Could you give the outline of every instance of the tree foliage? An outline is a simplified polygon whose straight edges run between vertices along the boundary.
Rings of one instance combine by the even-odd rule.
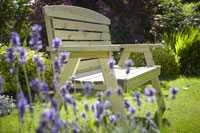
[[[157,4],[156,0],[147,0],[149,1],[143,0],[109,0],[91,0],[93,1],[87,0],[39,0],[34,4],[32,6],[33,11],[31,14],[31,19],[35,24],[39,24],[45,27],[44,23],[44,19],[42,13],[42,7],[46,5],[53,5],[57,4],[61,5],[71,5],[78,6],[90,9],[98,12],[106,16],[111,19],[111,23],[112,23],[110,28],[111,32],[111,36],[113,41],[113,43],[135,43],[140,42],[153,41],[153,38],[149,31],[150,31],[153,23],[153,19],[155,14],[157,10]],[[43,35],[46,35],[45,30],[43,30]],[[43,41],[47,42],[46,40]]]
[[[29,19],[29,14],[31,11],[30,4],[30,0],[0,0],[0,21],[1,19],[0,26],[0,43],[6,44],[8,45],[10,38],[10,33],[14,31],[19,33],[22,41],[26,40],[26,39],[28,36],[29,30],[30,32],[29,23],[30,23],[28,17]]]

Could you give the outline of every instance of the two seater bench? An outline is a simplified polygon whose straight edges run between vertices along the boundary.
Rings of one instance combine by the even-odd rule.
[[[127,91],[131,89],[135,88],[142,84],[146,82],[151,81],[153,86],[156,90],[156,94],[158,106],[159,109],[165,110],[165,104],[160,85],[158,77],[160,74],[160,66],[155,66],[150,48],[156,47],[159,45],[147,44],[112,44],[109,30],[110,20],[106,17],[98,13],[91,10],[79,7],[74,6],[62,5],[57,5],[53,6],[49,6],[43,7],[43,13],[45,17],[46,28],[48,37],[48,39],[50,46],[46,48],[49,52],[50,50],[52,61],[56,55],[51,49],[52,39],[57,37],[62,39],[62,45],[59,52],[66,51],[71,53],[66,64],[63,68],[63,70],[60,75],[61,77],[59,82],[60,86],[66,85],[65,83],[71,76],[75,76],[74,82],[76,88],[83,88],[83,84],[86,82],[92,82],[92,89],[101,90],[105,90],[112,87],[113,93],[110,99],[112,106],[113,111],[119,111],[124,114],[124,106],[123,99],[116,94],[116,88],[120,85]],[[131,67],[129,74],[126,74],[124,64],[125,66],[125,60],[128,59],[131,52],[144,52],[145,58],[147,65],[146,67]],[[123,48],[123,52],[118,64],[112,69],[108,68],[107,62],[112,59],[112,55],[113,51],[118,51]],[[62,108],[61,98],[58,92],[56,96],[59,102],[59,107]],[[111,72],[113,75],[109,76]]]

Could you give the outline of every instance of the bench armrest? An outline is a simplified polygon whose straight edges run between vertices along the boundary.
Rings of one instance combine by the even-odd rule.
[[[137,52],[144,52],[148,50],[150,48],[154,48],[159,47],[162,45],[160,44],[117,44],[121,46],[119,47],[122,48],[126,49],[126,51]]]
[[[127,60],[128,59],[130,54],[132,53],[130,52],[143,52],[144,54],[147,65],[148,66],[153,66],[154,64],[154,62],[152,54],[150,48],[155,48],[161,46],[161,44],[122,44],[121,43],[120,48],[124,48],[122,55],[118,63],[119,66],[125,66],[125,60]]]
[[[60,52],[66,51],[70,52],[77,51],[83,51],[81,52],[87,51],[85,52],[89,51],[93,51],[91,52],[98,51],[120,51],[120,45],[69,45],[67,46],[61,46],[60,48]],[[52,51],[52,47],[46,47],[47,52],[48,51]]]

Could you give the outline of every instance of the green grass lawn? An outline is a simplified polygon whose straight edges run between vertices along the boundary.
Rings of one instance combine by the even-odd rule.
[[[163,117],[167,119],[169,121],[170,125],[169,127],[165,128],[164,132],[175,133],[196,133],[200,132],[200,77],[193,77],[177,76],[179,77],[163,78],[161,81],[161,85],[163,89],[163,93],[165,96],[165,98],[167,109],[165,112]],[[17,111],[14,112],[10,115],[6,116],[1,119],[1,131],[7,133],[18,132],[22,131],[23,132],[32,132],[34,131],[34,127],[38,127],[39,115],[39,111],[43,109],[42,108],[38,106],[35,109],[34,117],[33,119],[29,118],[30,114],[26,113],[25,119],[26,123],[21,125],[17,116]],[[152,113],[152,118],[155,113],[157,109],[157,104],[155,103],[148,103],[143,100],[142,104],[141,111],[136,111],[136,116],[143,117],[145,116],[146,112],[151,111]],[[81,94],[83,93],[77,93],[76,97],[77,97],[78,102],[79,112],[82,112],[83,108],[83,106],[82,102],[87,99],[88,100],[90,104],[96,101],[96,97],[94,93],[89,97],[86,97]],[[173,100],[168,97],[169,93],[169,88],[171,87],[177,87],[179,88],[179,92],[177,95],[176,99]],[[125,98],[132,99],[131,94],[135,91],[129,91],[129,93],[123,94],[124,99]],[[63,108],[61,111],[61,118],[66,119],[66,114]],[[145,87],[146,86],[150,86],[150,84],[146,84],[148,85],[142,86],[139,89],[142,91]],[[27,131],[29,125],[30,127],[31,125],[31,131]],[[142,95],[143,99],[145,99],[145,95]],[[69,116],[68,114],[68,118],[72,116],[71,115]],[[131,104],[135,104],[133,101]],[[184,89],[184,88],[188,88],[189,89]]]

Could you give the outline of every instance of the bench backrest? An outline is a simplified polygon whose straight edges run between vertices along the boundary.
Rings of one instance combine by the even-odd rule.
[[[43,13],[45,17],[46,28],[47,32],[49,45],[53,44],[52,43],[52,39],[56,37],[62,39],[62,46],[73,45],[110,45],[111,43],[111,39],[109,31],[110,20],[106,17],[94,11],[87,9],[79,7],[66,5],[55,5],[53,6],[47,6],[43,8]],[[86,71],[89,69],[95,69],[99,67],[99,64],[97,60],[87,60],[85,61],[81,61],[80,67],[79,67],[78,71]]]

